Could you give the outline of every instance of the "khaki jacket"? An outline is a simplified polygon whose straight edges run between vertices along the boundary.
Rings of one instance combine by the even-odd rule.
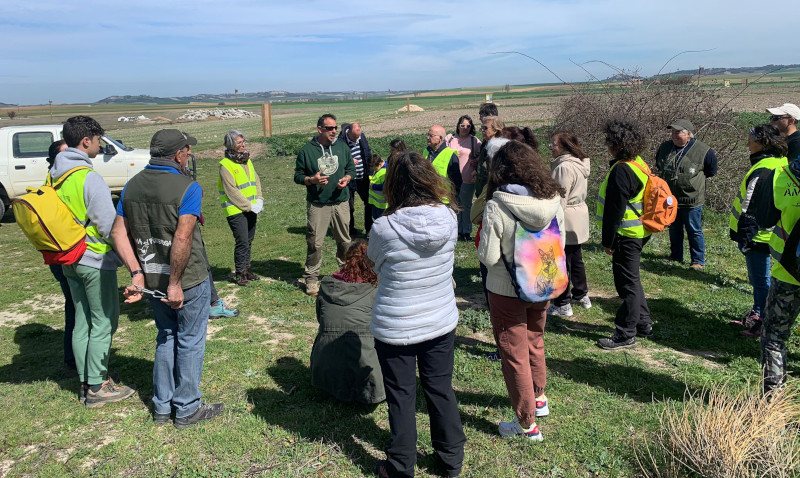
[[[588,157],[582,160],[569,154],[563,154],[552,160],[551,165],[551,175],[560,185],[566,189],[566,194],[562,201],[562,207],[564,212],[566,235],[566,245],[577,245],[588,241],[590,236],[589,227],[589,212],[585,200],[587,195],[588,181],[590,173],[590,161]]]

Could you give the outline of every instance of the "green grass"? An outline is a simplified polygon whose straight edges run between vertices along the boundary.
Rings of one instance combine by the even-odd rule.
[[[126,382],[138,385],[138,393],[129,400],[90,411],[77,403],[78,380],[68,377],[62,363],[62,317],[59,286],[9,217],[0,226],[1,276],[0,309],[0,399],[5,406],[0,424],[0,473],[9,476],[275,476],[368,476],[390,437],[386,405],[367,407],[338,403],[311,386],[308,360],[316,329],[314,303],[296,285],[305,257],[305,190],[292,182],[294,156],[283,157],[258,157],[255,162],[266,196],[253,251],[253,269],[266,279],[241,289],[226,281],[233,264],[233,239],[216,198],[216,167],[200,162],[199,181],[204,188],[205,242],[220,295],[243,312],[238,318],[210,322],[202,388],[206,400],[225,402],[225,412],[217,419],[183,431],[151,424],[152,370],[156,331],[146,304],[123,305],[109,366]],[[759,379],[758,342],[742,337],[726,322],[748,310],[751,302],[743,258],[727,237],[727,217],[708,213],[705,218],[708,265],[701,273],[660,261],[669,251],[666,233],[657,234],[646,247],[642,263],[643,282],[655,322],[655,337],[625,351],[603,352],[593,344],[613,331],[612,317],[619,302],[614,291],[609,259],[596,243],[599,232],[595,226],[584,253],[594,308],[576,310],[574,318],[549,320],[545,336],[551,416],[538,421],[546,440],[538,444],[499,438],[496,423],[513,416],[499,366],[483,357],[494,348],[480,285],[475,249],[471,244],[458,243],[454,276],[463,305],[455,356],[454,383],[467,439],[464,477],[572,476],[639,476],[632,440],[654,431],[664,400],[681,400],[685,391],[727,382],[740,387]],[[418,397],[419,459],[418,476],[434,476],[428,421],[421,393]],[[322,273],[334,272],[334,244],[327,237]],[[790,343],[789,370],[798,373],[797,338]],[[123,267],[118,275],[120,288],[130,280]],[[373,148],[385,154],[388,146],[377,140]],[[282,141],[300,146],[303,139],[286,137]]]

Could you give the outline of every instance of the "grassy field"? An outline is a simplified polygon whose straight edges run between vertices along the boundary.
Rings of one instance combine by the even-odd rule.
[[[239,318],[212,321],[209,326],[202,390],[206,400],[226,403],[222,417],[180,432],[171,426],[156,427],[151,421],[152,371],[156,330],[147,304],[123,305],[109,366],[125,383],[138,385],[138,393],[127,401],[91,410],[78,405],[78,384],[62,364],[63,302],[56,281],[9,217],[0,226],[0,276],[4,281],[0,294],[0,395],[4,408],[0,429],[0,476],[194,476],[355,477],[369,475],[389,438],[386,404],[368,407],[338,403],[310,385],[309,356],[317,325],[313,299],[304,295],[296,283],[303,270],[305,217],[304,189],[292,183],[293,157],[260,156],[254,160],[266,194],[253,251],[253,269],[265,279],[242,289],[227,281],[233,265],[233,239],[216,198],[216,161],[199,162],[199,181],[204,188],[205,241],[217,287],[226,302],[242,310]],[[658,416],[667,401],[682,400],[685,393],[726,383],[736,388],[749,387],[759,379],[758,342],[741,336],[726,323],[749,309],[751,301],[743,258],[727,237],[727,216],[705,214],[708,267],[700,272],[662,262],[669,249],[665,232],[648,243],[642,261],[643,282],[655,322],[655,336],[626,351],[607,352],[595,347],[595,341],[613,332],[613,314],[619,303],[614,291],[609,259],[597,243],[597,228],[584,254],[594,308],[577,310],[574,318],[549,320],[545,338],[551,415],[538,422],[546,440],[539,444],[499,438],[496,424],[513,416],[498,365],[483,356],[494,349],[481,291],[475,247],[460,242],[456,251],[455,277],[461,314],[455,356],[454,384],[467,437],[465,477],[618,477],[641,476],[634,448],[658,429]],[[418,477],[434,476],[427,417],[421,392],[418,396]],[[221,127],[200,135],[201,148],[219,145]],[[323,274],[334,272],[334,244],[327,238]],[[798,372],[798,337],[790,343],[790,372]],[[153,132],[130,130],[132,144]],[[120,288],[130,280],[123,267],[118,275]],[[286,142],[303,142],[302,135],[284,138]],[[382,139],[374,149],[387,153]]]

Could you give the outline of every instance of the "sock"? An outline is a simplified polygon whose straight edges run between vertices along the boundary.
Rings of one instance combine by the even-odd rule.
[[[102,387],[102,383],[100,384],[90,385],[89,388],[92,392],[96,393],[99,392]]]

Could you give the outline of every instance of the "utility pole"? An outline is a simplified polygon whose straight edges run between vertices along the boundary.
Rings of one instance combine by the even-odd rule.
[[[53,115],[52,112],[52,99],[50,99],[49,101],[48,99],[49,105],[49,111],[51,119],[52,119]]]
[[[235,89],[235,102],[237,107],[239,106],[238,103],[238,89]]]

